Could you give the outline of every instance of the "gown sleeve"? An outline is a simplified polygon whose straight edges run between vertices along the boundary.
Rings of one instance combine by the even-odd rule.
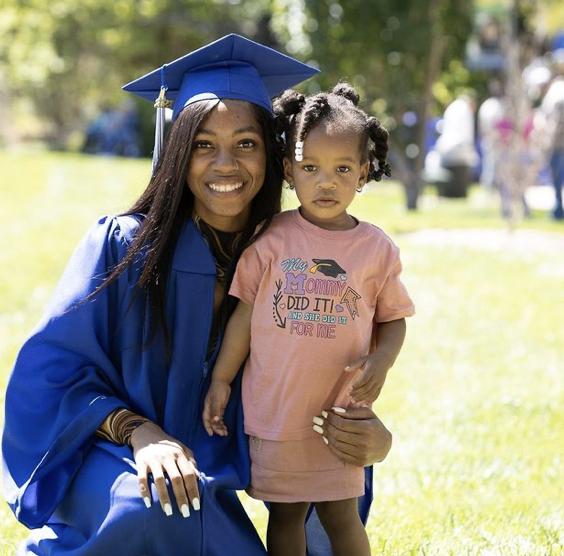
[[[5,406],[5,423],[2,440],[4,494],[17,519],[30,528],[40,527],[47,521],[62,498],[92,444],[95,431],[108,415],[118,407],[128,407],[119,370],[112,361],[112,342],[120,307],[132,289],[134,268],[128,269],[114,282],[89,301],[83,301],[103,280],[125,254],[138,221],[134,217],[102,218],[89,230],[70,259],[46,312],[19,352],[7,388]]]

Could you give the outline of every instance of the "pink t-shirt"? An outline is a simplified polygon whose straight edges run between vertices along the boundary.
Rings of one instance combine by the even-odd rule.
[[[345,231],[330,231],[322,229],[304,219],[296,209],[275,216],[268,230],[242,254],[229,293],[253,307],[251,327],[251,351],[244,370],[242,390],[246,434],[270,440],[297,440],[316,435],[312,428],[312,417],[337,404],[347,406],[352,402],[346,394],[347,388],[355,376],[343,370],[347,365],[368,353],[374,323],[391,321],[414,315],[414,306],[399,278],[401,270],[399,250],[384,232],[369,223],[361,222],[353,229]]]

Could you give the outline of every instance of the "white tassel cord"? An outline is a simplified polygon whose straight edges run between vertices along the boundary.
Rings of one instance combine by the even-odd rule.
[[[156,116],[155,137],[152,165],[152,174],[154,175],[161,153],[164,140],[164,132],[166,120],[165,115],[165,109],[171,106],[171,102],[166,97],[166,89],[162,86],[161,88],[159,96],[155,103],[155,106],[157,110]]]

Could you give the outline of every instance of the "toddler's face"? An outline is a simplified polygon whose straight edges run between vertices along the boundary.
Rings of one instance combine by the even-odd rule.
[[[306,136],[303,149],[303,161],[297,162],[294,157],[284,160],[285,175],[288,183],[293,184],[301,204],[301,214],[308,220],[319,227],[332,230],[343,230],[352,228],[355,224],[354,220],[347,214],[346,210],[353,200],[358,186],[362,187],[366,181],[370,162],[361,163],[360,148],[360,137],[351,129],[337,130],[320,121]]]

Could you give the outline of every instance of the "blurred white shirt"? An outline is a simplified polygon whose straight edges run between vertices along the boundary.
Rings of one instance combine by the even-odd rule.
[[[446,109],[443,117],[442,132],[441,136],[437,139],[436,149],[441,156],[442,164],[447,166],[464,165],[471,166],[475,164],[477,154],[474,147],[475,130],[474,129],[474,113],[469,100],[462,96],[451,103]]]

